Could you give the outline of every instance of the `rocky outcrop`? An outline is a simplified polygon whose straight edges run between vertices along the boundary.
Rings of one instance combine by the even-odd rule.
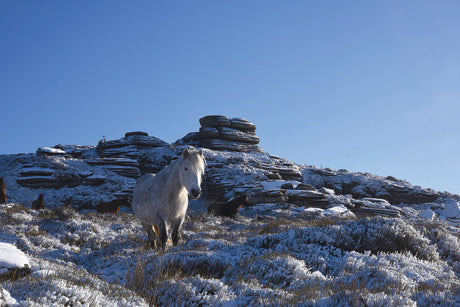
[[[310,184],[318,189],[322,187],[333,189],[336,194],[349,195],[356,199],[369,198],[376,198],[383,199],[393,204],[413,204],[433,202],[441,196],[441,194],[431,189],[425,189],[418,186],[414,186],[409,183],[390,176],[386,178],[366,173],[354,173],[344,170],[334,171],[327,169],[320,169],[315,167],[307,166],[302,168],[302,181]]]
[[[218,201],[222,202],[229,198],[231,193],[248,195],[250,204],[263,203],[270,203],[283,202],[287,201],[287,197],[284,192],[270,190],[281,190],[279,189],[263,189],[259,183],[274,181],[271,179],[275,173],[282,180],[295,180],[300,181],[302,177],[299,166],[287,160],[264,153],[253,153],[249,154],[236,152],[237,153],[225,153],[210,150],[205,152],[207,163],[204,186],[207,196]]]
[[[151,136],[144,132],[127,132],[123,138],[116,140],[100,141],[97,147],[97,151],[101,157],[125,157],[135,159],[145,150],[160,147],[169,146],[169,144],[155,137]]]
[[[257,145],[260,141],[255,132],[256,127],[253,123],[241,118],[230,118],[220,115],[212,115],[210,116],[205,116],[199,120],[201,126],[198,132],[190,133],[175,143],[181,145],[187,144],[221,151],[250,152],[263,152],[261,148]]]
[[[303,166],[279,157],[264,153],[258,145],[259,139],[256,135],[256,126],[248,120],[215,115],[201,118],[199,131],[190,133],[170,146],[165,142],[144,132],[127,132],[121,139],[101,141],[98,146],[58,145],[51,147],[41,147],[36,154],[16,155],[7,158],[8,163],[0,163],[0,172],[10,176],[5,183],[14,183],[18,187],[8,187],[9,195],[13,196],[13,200],[28,204],[35,200],[37,194],[45,192],[47,206],[53,207],[63,204],[68,204],[76,208],[115,212],[119,207],[116,199],[125,199],[131,196],[137,178],[146,173],[157,173],[177,158],[188,145],[203,147],[207,163],[202,189],[207,200],[224,204],[233,197],[247,196],[249,205],[269,203],[288,203],[296,206],[315,207],[325,209],[335,204],[340,204],[357,213],[397,216],[401,213],[391,206],[401,204],[418,204],[438,201],[442,194],[432,190],[415,186],[390,176],[384,178],[365,173],[353,173],[346,170],[334,170],[309,166]],[[460,219],[457,215],[451,219]]]

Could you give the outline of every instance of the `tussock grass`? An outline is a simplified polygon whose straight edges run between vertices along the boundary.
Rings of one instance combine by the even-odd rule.
[[[123,213],[117,215],[94,213],[63,212],[52,210],[33,212],[24,207],[10,209],[11,214],[29,214],[34,217],[26,228],[25,223],[3,230],[21,238],[34,256],[41,257],[41,253],[48,255],[44,267],[52,266],[52,272],[45,276],[20,276],[15,280],[5,280],[5,288],[24,302],[37,305],[58,305],[101,304],[101,298],[112,300],[114,305],[132,305],[131,301],[153,306],[162,306],[172,302],[178,305],[214,306],[234,300],[243,305],[259,306],[268,305],[293,306],[335,305],[364,306],[410,306],[415,302],[421,305],[432,303],[450,305],[455,304],[455,294],[460,292],[459,271],[459,232],[440,222],[415,224],[407,220],[381,217],[351,218],[324,217],[304,212],[290,216],[288,210],[279,213],[254,216],[241,215],[234,219],[191,212],[183,227],[183,239],[179,245],[162,250],[153,250],[137,220],[131,215]],[[78,292],[87,291],[93,294],[84,297],[79,294],[64,293],[63,288]],[[7,208],[0,210],[1,219],[6,215]],[[68,301],[53,298],[58,296],[67,297]],[[111,275],[119,272],[119,280]]]

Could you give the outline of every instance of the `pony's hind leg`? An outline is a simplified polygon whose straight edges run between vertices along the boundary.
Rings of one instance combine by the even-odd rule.
[[[147,223],[142,223],[142,225],[145,231],[147,232],[149,241],[151,243],[153,248],[156,249],[157,247],[156,241],[156,237],[154,232],[153,225],[145,224]]]

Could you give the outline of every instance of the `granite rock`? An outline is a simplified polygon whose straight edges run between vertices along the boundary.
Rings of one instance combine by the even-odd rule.
[[[231,127],[231,123],[229,119],[227,117],[220,115],[211,115],[200,118],[199,121],[202,127]]]
[[[247,152],[254,152],[259,153],[264,151],[257,145],[260,141],[255,132],[256,127],[253,123],[241,118],[230,118],[220,115],[210,115],[199,119],[201,126],[198,132],[190,133],[175,142],[175,146],[180,145],[190,145],[222,151]]]

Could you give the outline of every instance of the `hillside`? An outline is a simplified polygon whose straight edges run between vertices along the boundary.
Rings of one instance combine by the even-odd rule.
[[[0,205],[0,242],[13,244],[29,258],[29,267],[15,273],[15,267],[0,264],[3,292],[0,291],[0,301],[34,305],[100,305],[141,306],[150,304],[167,305],[173,302],[185,305],[225,305],[236,306],[276,304],[285,305],[299,304],[323,306],[395,305],[403,306],[443,304],[450,305],[460,304],[460,196],[416,186],[397,178],[301,165],[266,153],[260,148],[255,124],[243,119],[232,119],[222,116],[208,116],[200,119],[201,128],[170,144],[143,132],[130,132],[118,140],[101,140],[96,146],[64,145],[39,148],[35,154],[0,155],[0,177],[4,177],[7,193],[7,205]],[[131,213],[129,201],[137,177],[148,172],[156,173],[176,158],[188,146],[203,147],[207,163],[202,197],[190,204],[182,243],[163,252],[151,250],[140,224]],[[211,203],[223,202],[240,195],[248,196],[249,208],[241,209],[235,219],[208,215],[205,208]],[[30,210],[31,203],[44,193],[45,210]]]

